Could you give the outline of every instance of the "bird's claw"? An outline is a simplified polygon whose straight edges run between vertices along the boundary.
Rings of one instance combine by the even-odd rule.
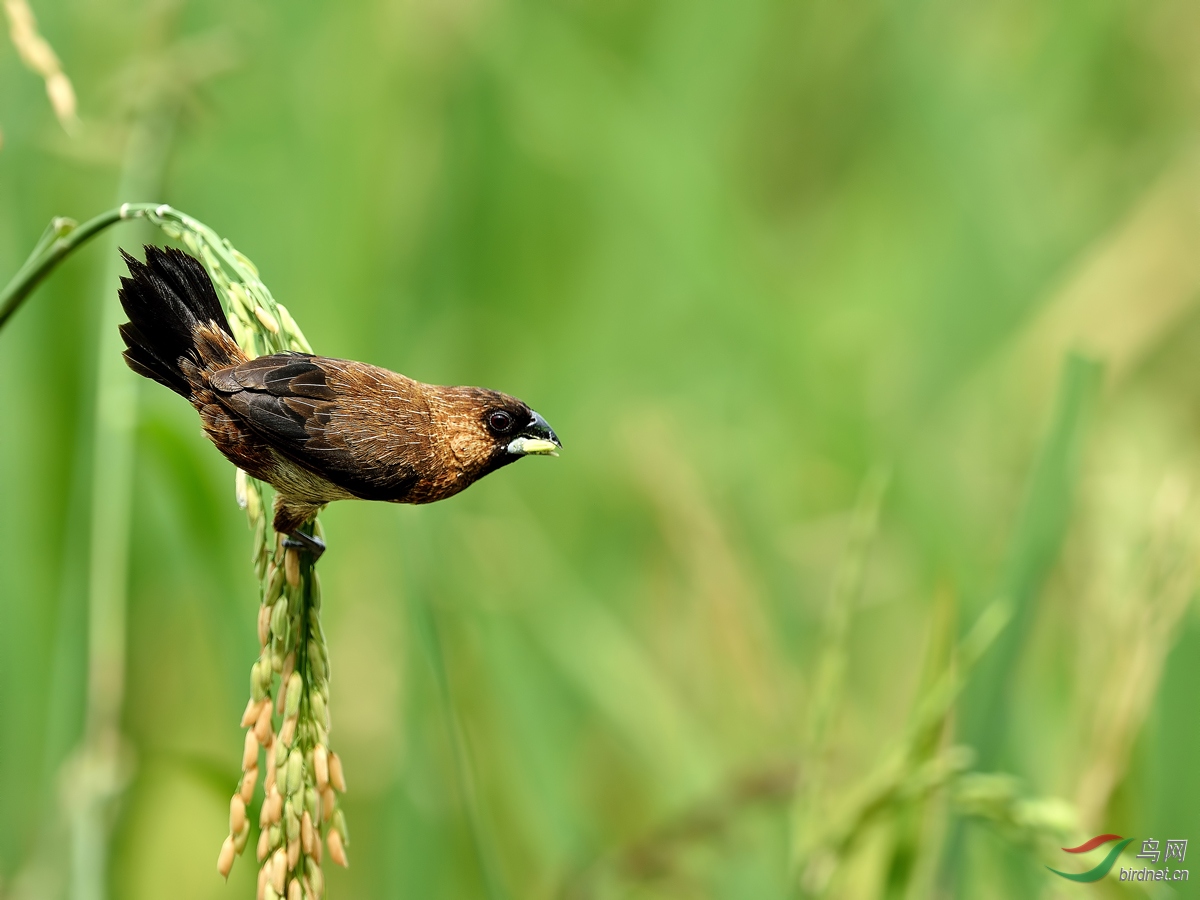
[[[284,538],[282,543],[285,548],[292,548],[309,552],[312,557],[314,564],[326,550],[326,545],[320,538],[297,531]]]

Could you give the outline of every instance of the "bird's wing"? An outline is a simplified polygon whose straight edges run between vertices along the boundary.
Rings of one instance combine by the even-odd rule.
[[[209,374],[209,384],[221,403],[252,431],[278,451],[357,496],[373,499],[390,499],[379,496],[381,474],[356,456],[345,440],[344,429],[329,426],[336,416],[346,417],[339,394],[329,383],[330,367],[340,362],[304,354],[288,352],[261,357]]]

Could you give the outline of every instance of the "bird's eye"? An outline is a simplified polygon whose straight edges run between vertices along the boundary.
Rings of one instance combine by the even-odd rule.
[[[504,434],[508,432],[512,429],[514,421],[512,416],[508,412],[501,410],[497,410],[490,413],[487,420],[489,428],[496,434]]]

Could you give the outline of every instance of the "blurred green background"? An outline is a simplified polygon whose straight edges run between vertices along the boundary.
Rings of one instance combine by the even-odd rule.
[[[564,438],[560,460],[523,462],[432,508],[337,503],[323,517],[330,548],[321,563],[332,663],[332,742],[346,760],[351,868],[328,874],[331,898],[647,898],[1187,896],[1162,885],[1072,885],[1044,868],[1083,871],[1104,853],[1072,859],[1058,849],[1104,831],[1142,839],[1200,839],[1200,620],[1193,602],[1200,535],[1197,356],[1200,352],[1200,7],[1189,0],[794,2],[772,0],[400,0],[341,4],[34,0],[33,9],[78,93],[80,122],[69,136],[55,119],[41,82],[0,39],[0,279],[13,274],[53,215],[87,218],[124,200],[164,200],[209,224],[249,256],[321,354],[367,360],[430,382],[484,384],[527,399]],[[237,774],[257,601],[244,516],[233,503],[233,476],[181,399],[123,369],[116,354],[116,248],[162,237],[122,224],[67,261],[0,335],[0,897],[253,897],[252,853],[223,885],[214,867]],[[117,652],[122,742],[109,756],[79,754],[88,702],[89,605]],[[104,399],[137,404],[127,456]],[[96,604],[105,584],[128,599],[124,635]],[[971,626],[1009,621],[972,668]]]

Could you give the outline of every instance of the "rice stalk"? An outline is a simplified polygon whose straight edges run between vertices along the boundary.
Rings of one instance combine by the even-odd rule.
[[[258,631],[262,653],[251,669],[251,696],[241,723],[247,728],[241,782],[231,800],[230,831],[218,855],[218,871],[225,877],[248,842],[250,824],[245,814],[262,769],[263,804],[256,855],[260,865],[258,899],[318,900],[324,893],[322,838],[333,863],[348,866],[349,833],[337,798],[346,788],[341,760],[329,747],[329,657],[320,617],[320,586],[310,554],[282,546],[282,537],[268,532],[263,485],[239,470],[235,487],[236,502],[245,510],[255,538],[252,559],[262,587]],[[275,301],[252,262],[206,225],[165,205],[143,209],[122,206],[122,215],[141,213],[200,259],[214,282],[236,341],[251,356],[287,351],[311,352],[311,347],[285,307]],[[320,526],[315,518],[303,530],[320,537]]]
[[[842,698],[848,655],[847,645],[852,614],[860,598],[871,546],[877,529],[880,511],[889,477],[881,468],[871,472],[861,488],[847,546],[837,571],[827,612],[821,654],[818,660],[809,712],[804,758],[806,762],[803,789],[797,792],[792,818],[791,871],[796,875],[803,867],[811,884],[826,879],[815,874],[813,855],[822,844],[821,832],[827,819],[828,801],[823,792],[825,783],[833,720]]]
[[[873,771],[855,787],[833,801],[827,801],[820,818],[814,818],[803,843],[798,848],[796,891],[802,896],[820,896],[825,894],[853,846],[879,818],[916,803],[954,782],[971,768],[975,753],[969,746],[951,746],[935,754],[928,751],[935,736],[941,732],[972,671],[1007,626],[1012,614],[1007,602],[995,601],[982,614],[956,649],[957,665],[946,667],[916,705],[904,735],[886,752]],[[811,791],[797,793],[797,802],[805,800]]]
[[[928,882],[932,874],[928,847],[937,845],[944,822],[941,810],[922,800],[910,803],[896,810],[893,816],[890,855],[887,861],[881,893],[887,900],[901,900],[914,894],[917,886]],[[940,682],[945,672],[956,672],[959,664],[955,639],[958,627],[958,600],[955,592],[942,588],[935,597],[928,648],[918,696],[924,696]],[[923,734],[914,737],[914,758],[927,762],[948,745],[950,737],[950,716],[939,716]]]
[[[68,134],[74,134],[78,128],[77,105],[73,85],[62,69],[61,63],[53,49],[38,30],[36,20],[27,0],[4,0],[5,12],[9,22],[9,31],[12,42],[25,66],[44,80],[46,92],[59,123]]]
[[[329,748],[329,657],[320,617],[320,586],[310,554],[282,546],[282,537],[268,530],[263,484],[238,470],[235,480],[235,499],[246,512],[253,535],[252,562],[261,585],[258,626],[261,654],[251,669],[250,699],[241,722],[247,728],[240,783],[230,802],[230,830],[218,854],[218,871],[225,877],[249,842],[250,826],[246,813],[262,773],[263,802],[257,853],[260,865],[258,900],[318,900],[324,895],[323,845],[335,863],[348,865],[349,832],[337,796],[347,788],[340,758]],[[118,221],[146,220],[183,245],[202,262],[214,283],[236,341],[251,356],[287,351],[312,351],[287,308],[275,301],[252,262],[208,226],[165,204],[126,203],[79,226],[69,219],[53,219],[24,266],[0,294],[0,328],[57,264],[92,237]],[[302,529],[319,537],[320,525],[315,518]]]
[[[1195,523],[1194,490],[1185,476],[1176,473],[1164,479],[1157,492],[1142,541],[1143,549],[1134,563],[1133,584],[1128,588],[1129,600],[1123,604],[1105,655],[1105,664],[1095,696],[1104,700],[1093,712],[1093,720],[1085,746],[1088,752],[1081,765],[1076,792],[1083,829],[1099,829],[1105,821],[1113,793],[1126,774],[1135,741],[1153,705],[1167,659],[1183,619],[1194,598],[1200,573],[1196,564],[1200,535]]]
[[[988,607],[953,651],[940,654],[954,661],[931,673],[929,686],[915,705],[905,732],[883,755],[876,767],[858,784],[837,795],[824,798],[823,816],[813,818],[805,842],[799,846],[798,877],[793,883],[800,896],[826,895],[856,846],[874,826],[907,810],[917,810],[933,795],[947,795],[962,814],[1011,826],[1015,833],[1058,833],[1073,818],[1059,801],[1028,804],[1012,789],[1005,806],[997,799],[989,805],[987,787],[1007,779],[971,771],[974,755],[970,748],[953,745],[938,749],[937,742],[970,675],[1012,617],[1009,605],[999,600]],[[625,847],[592,860],[561,888],[562,897],[585,898],[604,895],[604,888],[660,878],[676,869],[675,857],[697,842],[715,842],[741,818],[761,807],[780,803],[795,806],[811,796],[810,774],[794,764],[765,766],[731,782],[727,788],[688,808]]]

